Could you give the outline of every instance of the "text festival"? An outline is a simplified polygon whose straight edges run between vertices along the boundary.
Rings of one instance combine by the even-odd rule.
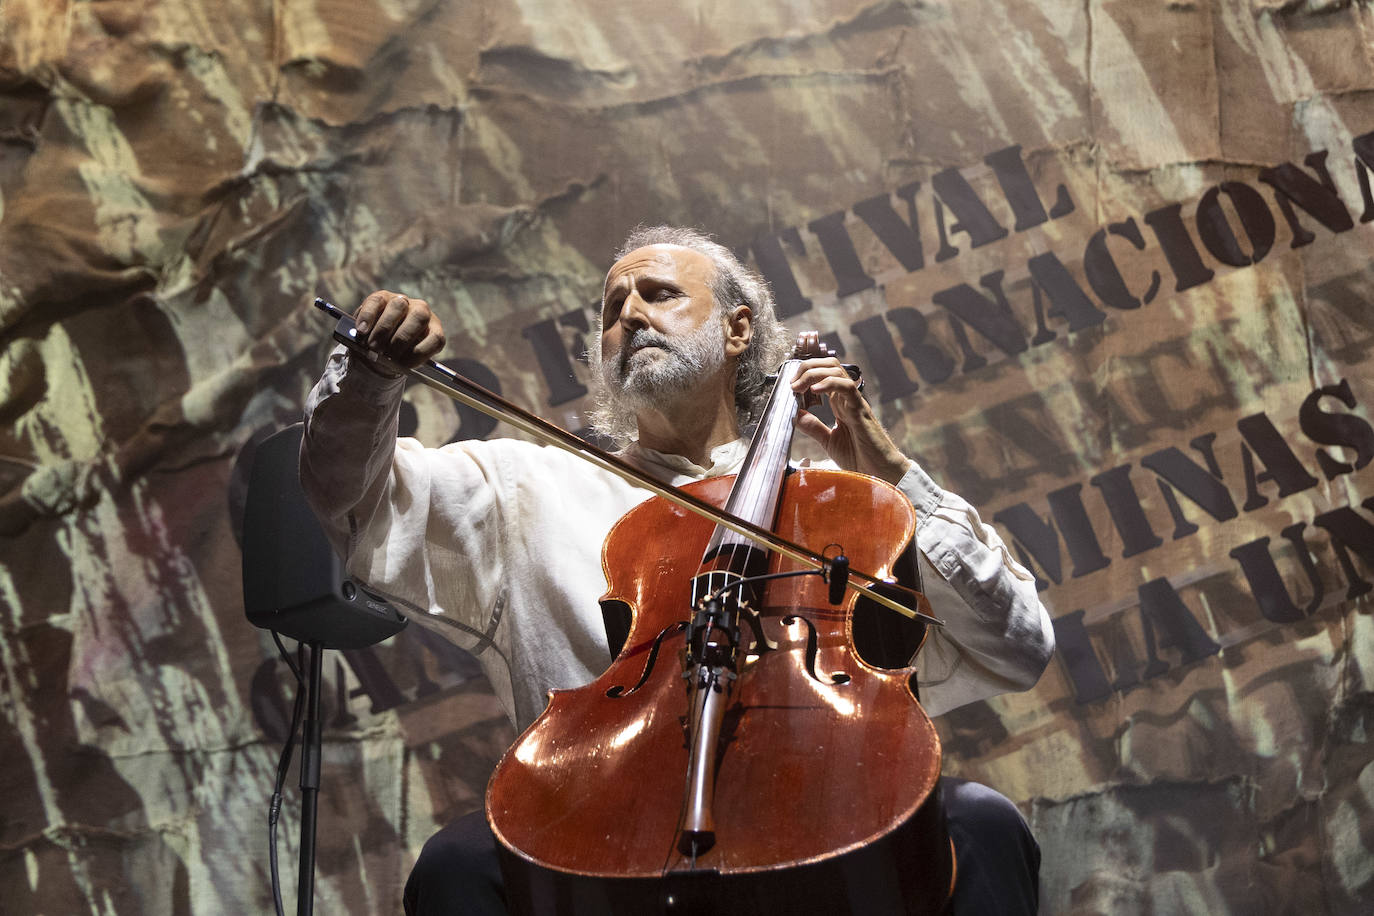
[[[1243,268],[1261,262],[1273,249],[1279,217],[1289,226],[1292,249],[1313,243],[1312,223],[1331,233],[1347,232],[1356,224],[1329,174],[1325,149],[1306,156],[1303,168],[1288,162],[1258,172],[1267,192],[1241,181],[1222,181],[1198,198],[1191,235],[1179,202],[1099,228],[1086,242],[1081,259],[1087,291],[1054,252],[1037,253],[1027,262],[1031,298],[1018,313],[1004,292],[1001,269],[980,277],[981,291],[964,282],[932,294],[932,317],[906,305],[855,321],[847,328],[868,355],[866,367],[883,403],[986,367],[989,359],[970,341],[970,329],[1007,358],[1056,340],[1055,320],[1071,333],[1103,324],[1108,310],[1137,310],[1156,300],[1169,282],[1175,294],[1197,287],[1214,278],[1202,251],[1226,267]],[[1198,531],[1179,506],[1179,493],[1220,523],[1267,505],[1266,486],[1280,499],[1319,485],[1316,470],[1328,480],[1363,468],[1374,456],[1374,428],[1355,413],[1356,401],[1348,383],[1313,390],[1298,410],[1299,427],[1314,443],[1353,449],[1353,464],[1318,449],[1310,470],[1263,412],[1237,420],[1244,480],[1226,482],[1213,449],[1214,432],[1188,443],[1200,461],[1171,445],[1139,461],[1155,477],[1174,523],[1173,540]],[[1138,612],[1092,626],[1079,609],[1056,618],[1059,653],[1080,703],[1091,702],[1219,652],[1222,646],[1190,610],[1167,578],[1157,578],[1138,586]],[[975,249],[1073,213],[1069,191],[1061,184],[1047,208],[1016,145],[983,158],[1014,221],[1009,231],[959,169],[949,168],[930,177],[935,263],[957,257],[956,232]],[[1043,589],[1064,579],[1063,553],[1067,551],[1073,579],[1109,566],[1076,483],[1046,494],[1047,512],[1019,502],[994,515]],[[1275,626],[1300,621],[1322,606],[1326,592],[1303,535],[1308,523],[1300,521],[1281,530],[1309,584],[1310,596],[1300,607],[1290,595],[1264,536],[1232,549],[1262,617]],[[587,393],[574,368],[590,328],[588,309],[578,308],[523,328],[549,390],[549,406],[571,402]],[[918,181],[848,208],[908,273],[925,268],[927,255],[918,220]],[[1089,478],[1104,504],[1127,558],[1163,545],[1141,506],[1129,463]],[[751,259],[773,285],[782,318],[811,310],[788,258],[807,256],[800,230],[792,226],[756,240],[738,253]],[[1317,515],[1311,522],[1326,533],[1347,583],[1347,601],[1374,589],[1355,569],[1352,552],[1374,568],[1374,526],[1348,505]],[[839,210],[808,223],[841,298],[876,287],[856,251],[847,210]],[[1143,288],[1130,289],[1117,258],[1150,249],[1149,231],[1172,276],[1153,271]],[[1363,200],[1359,223],[1374,221],[1369,169],[1374,168],[1373,131],[1352,140],[1354,166]],[[454,367],[496,389],[500,380],[477,360],[460,359]],[[482,416],[464,412],[459,436],[483,437],[492,430]],[[934,315],[947,322],[952,349],[930,330]],[[833,331],[822,337],[841,354],[845,337]],[[1177,666],[1163,660],[1160,649],[1174,648]],[[1136,638],[1107,630],[1130,625]],[[1122,646],[1144,646],[1143,660]],[[1222,198],[1239,222],[1239,236]],[[1374,513],[1374,497],[1362,504]]]

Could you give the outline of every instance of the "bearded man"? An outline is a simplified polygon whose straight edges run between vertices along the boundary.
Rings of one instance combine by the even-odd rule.
[[[353,576],[390,598],[417,623],[436,629],[475,655],[518,730],[524,730],[544,708],[548,689],[577,687],[596,678],[608,665],[607,635],[598,600],[607,587],[600,560],[601,545],[614,522],[649,494],[566,452],[511,439],[460,442],[432,450],[396,435],[404,379],[385,365],[417,366],[443,348],[445,332],[425,301],[381,290],[364,299],[353,318],[380,362],[338,348],[308,402],[301,468],[306,492]],[[621,445],[620,457],[672,486],[735,472],[749,447],[742,435],[761,408],[766,376],[781,358],[785,340],[766,284],[725,249],[694,229],[640,229],[627,240],[606,277],[593,364],[597,396],[592,426]],[[947,626],[933,629],[921,655],[921,700],[931,716],[973,701],[1034,685],[1053,651],[1053,630],[1030,577],[968,503],[937,485],[917,463],[900,452],[837,359],[805,360],[791,388],[802,396],[829,399],[834,425],[803,411],[796,426],[821,444],[836,465],[893,482],[914,505],[925,595]],[[1039,849],[1015,806],[990,788],[946,778],[943,799],[959,866],[952,912],[1012,914],[1037,910]],[[406,886],[405,909],[412,916],[505,913],[495,842],[479,811],[446,827],[426,844]]]

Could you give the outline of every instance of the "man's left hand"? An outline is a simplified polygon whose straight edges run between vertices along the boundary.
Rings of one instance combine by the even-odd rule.
[[[827,397],[836,421],[833,427],[827,425],[819,418],[804,410],[799,415],[797,425],[800,430],[820,443],[833,461],[842,468],[869,474],[895,484],[905,473],[911,462],[897,447],[859,391],[859,386],[834,357],[804,360],[791,387],[794,392],[812,398]]]

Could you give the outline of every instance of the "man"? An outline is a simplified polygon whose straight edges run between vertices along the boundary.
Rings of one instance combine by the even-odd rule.
[[[420,623],[436,628],[475,653],[518,729],[526,728],[544,707],[547,690],[587,684],[606,668],[609,656],[598,598],[606,589],[599,549],[612,524],[647,494],[567,453],[514,440],[467,441],[432,450],[395,436],[403,379],[380,363],[337,349],[308,403],[301,472],[307,493],[356,577],[388,595]],[[598,391],[595,426],[622,444],[622,457],[671,485],[736,471],[748,447],[740,433],[756,415],[766,376],[779,359],[783,341],[767,286],[721,246],[696,231],[660,227],[633,233],[607,275],[592,362]],[[925,593],[947,626],[933,631],[920,658],[922,703],[931,715],[1002,692],[1033,686],[1053,650],[1052,626],[1031,578],[966,502],[941,488],[894,444],[849,376],[834,358],[805,360],[792,389],[829,400],[835,425],[803,412],[797,427],[820,442],[836,465],[894,482],[915,506]],[[1036,907],[1039,850],[1015,807],[992,789],[946,779],[945,805],[960,867],[953,908],[958,913],[1032,913]],[[504,908],[494,842],[480,815],[447,827],[427,844],[406,888],[409,914],[502,913]],[[444,331],[425,302],[382,290],[365,298],[354,317],[370,348],[398,365],[415,366],[441,351]]]

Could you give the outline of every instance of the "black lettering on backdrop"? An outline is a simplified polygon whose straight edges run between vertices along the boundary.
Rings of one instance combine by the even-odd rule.
[[[932,384],[937,384],[947,379],[954,372],[954,361],[941,347],[925,341],[930,327],[924,315],[913,307],[899,307],[888,311],[886,317],[898,330],[902,338],[901,354],[915,366],[922,379]]]
[[[1346,599],[1352,600],[1374,590],[1374,585],[1361,577],[1357,571],[1350,555],[1352,551],[1364,560],[1365,564],[1374,569],[1374,525],[1364,519],[1352,508],[1345,505],[1314,517],[1314,523],[1331,534],[1333,548],[1348,584]],[[1361,503],[1365,509],[1374,512],[1374,496]]]
[[[1071,332],[1103,324],[1106,316],[1052,251],[1028,259],[1035,333],[1031,341],[1002,290],[1002,271],[985,274],[979,282],[993,294],[985,297],[966,282],[932,294],[932,301],[945,309],[955,343],[963,358],[963,374],[986,367],[988,359],[969,342],[969,327],[1011,357],[1057,338],[1045,321],[1047,314],[1065,319]],[[1207,251],[1221,264],[1241,268],[1260,262],[1272,249],[1277,225],[1261,194],[1242,182],[1226,181],[1205,191],[1195,210],[1197,233]],[[948,241],[949,232],[968,233],[974,248],[1004,238],[1008,233],[957,169],[950,168],[932,177],[933,204],[940,243],[937,262],[955,256],[959,250]],[[1138,308],[1156,298],[1162,279],[1152,270],[1148,286],[1138,294],[1129,288],[1107,244],[1111,235],[1124,239],[1140,252],[1146,244],[1133,217],[1099,230],[1089,240],[1082,256],[1088,284],[1106,306],[1123,310]],[[1279,208],[1291,215],[1293,202],[1336,232],[1348,228],[1349,218],[1324,167],[1325,152],[1308,156],[1307,163],[1319,174],[1316,180],[1288,162],[1261,174],[1274,187]],[[908,272],[924,266],[915,198],[920,183],[908,183],[897,192],[907,202],[908,220],[903,220],[893,208],[888,194],[858,202],[853,209]],[[1182,204],[1173,203],[1144,214],[1174,275],[1176,293],[1194,288],[1214,278],[1182,216]],[[1073,207],[1061,184],[1061,204],[1046,215],[1016,147],[1011,147],[988,156],[1021,231]],[[809,227],[817,236],[842,297],[877,285],[861,263],[840,210],[812,222]],[[918,370],[929,381],[946,379],[944,358],[926,361],[933,371]],[[905,319],[915,333],[927,330],[918,319]],[[944,210],[948,208],[958,221],[946,227]],[[1224,196],[1234,211],[1239,231],[1222,202]],[[915,346],[933,347],[920,332]],[[1051,301],[1050,309],[1042,309],[1042,294]],[[864,325],[865,333],[876,333],[877,326]]]
[[[1275,189],[1275,200],[1293,235],[1292,248],[1302,247],[1312,242],[1316,237],[1301,225],[1293,209],[1294,202],[1334,234],[1353,228],[1353,223],[1324,164],[1329,152],[1323,150],[1309,154],[1303,162],[1319,176],[1316,181],[1292,163],[1285,163],[1260,171],[1258,178]]]
[[[875,315],[856,322],[850,328],[863,346],[868,357],[867,370],[877,379],[881,402],[885,403],[915,392],[919,384],[907,374],[883,315]],[[919,319],[918,340],[924,337],[925,328],[924,319],[917,315]],[[929,346],[922,343],[916,346]]]
[[[408,628],[385,646],[341,651],[342,655],[359,684],[346,694],[349,701],[366,696],[372,713],[384,711],[458,685],[480,674],[480,667],[472,655],[424,627],[416,626]],[[430,678],[428,671],[433,671],[439,680]],[[338,679],[341,685],[344,679],[340,669]]]
[[[784,242],[800,257],[806,257],[806,249],[798,231],[795,227],[788,227],[780,232],[766,235],[755,240],[751,245],[757,267],[772,289],[775,298],[778,318],[784,320],[809,310],[812,306],[811,300],[802,294],[783,247]]]
[[[1371,192],[1368,170],[1374,167],[1374,131],[1355,138],[1352,143],[1355,156],[1355,168],[1365,210],[1359,219],[1362,223],[1374,221],[1374,196]]]
[[[547,402],[549,406],[555,406],[584,396],[588,389],[576,378],[572,360],[580,360],[586,351],[586,336],[590,329],[586,310],[578,308],[556,317],[537,322],[522,329],[521,335],[531,343],[538,367],[550,392]],[[571,347],[565,343],[560,328],[570,328],[576,335]]]
[[[1312,596],[1307,605],[1301,609],[1296,605],[1269,550],[1270,537],[1262,537],[1232,549],[1229,554],[1241,565],[1251,591],[1264,618],[1276,623],[1293,623],[1309,617],[1320,605],[1325,595],[1325,589],[1302,535],[1307,526],[1305,522],[1298,522],[1283,529],[1281,533],[1291,544],[1312,589]]]
[[[1130,357],[1122,357],[1117,379],[1112,386],[1103,389],[1098,397],[1117,397],[1113,411],[1129,418],[1129,422],[1121,424],[1117,434],[1124,446],[1141,447],[1153,441],[1158,431],[1179,429],[1188,425],[1193,417],[1216,410],[1234,409],[1239,404],[1232,389],[1218,380],[1225,378],[1226,372],[1215,352],[1208,347],[1199,352],[1187,336],[1156,341]],[[1179,385],[1173,381],[1185,373],[1192,373],[1191,385]],[[1196,374],[1201,359],[1210,360],[1209,371]],[[1090,392],[1093,386],[1085,384],[1085,389]]]
[[[1095,475],[1089,482],[1100,491],[1116,529],[1121,536],[1123,545],[1122,559],[1127,558],[1160,546],[1163,542],[1152,529],[1130,477],[1131,465],[1123,465]]]
[[[1008,355],[1016,355],[1028,349],[1025,334],[1017,320],[1001,288],[1003,272],[999,270],[985,275],[979,280],[981,285],[992,292],[994,298],[990,299],[979,293],[967,284],[960,284],[932,294],[932,301],[946,309],[955,338],[964,356],[963,372],[968,373],[986,365],[986,359],[970,345],[964,328],[967,324]]]
[[[1089,628],[1082,609],[1055,620],[1062,660],[1079,703],[1093,702],[1171,669],[1160,649],[1175,648],[1180,666],[1218,654],[1221,644],[1199,621],[1166,578],[1157,578],[1138,587],[1140,640],[1131,639],[1125,614],[1113,614]],[[1022,563],[1033,572],[1039,590],[1062,582],[1061,536],[1074,562],[1073,578],[1110,565],[1082,501],[1082,485],[1075,484],[1049,493],[1050,518],[1041,517],[1024,502],[1000,510],[992,519],[1004,527]],[[1313,615],[1328,594],[1317,563],[1303,536],[1309,524],[1297,521],[1280,532],[1307,583],[1305,604],[1299,605],[1273,556],[1269,535],[1234,547],[1228,555],[1237,561],[1261,618],[1277,625],[1296,623]],[[1239,515],[1214,450],[1216,435],[1209,432],[1190,441],[1201,462],[1171,445],[1141,459],[1141,465],[1153,471],[1175,525],[1174,539],[1194,533],[1198,527],[1183,514],[1177,495],[1181,493],[1220,523]],[[1237,419],[1248,512],[1269,503],[1259,492],[1261,484],[1274,483],[1281,497],[1306,490],[1317,484],[1265,413]],[[1315,452],[1329,477],[1350,473],[1374,461],[1374,426],[1355,414],[1322,411],[1322,399],[1334,398],[1350,411],[1358,405],[1347,381],[1314,389],[1299,407],[1299,427],[1315,442],[1354,449],[1354,463],[1336,461],[1319,448]],[[1374,583],[1361,574],[1357,561],[1374,571],[1374,523],[1350,505],[1317,514],[1312,523],[1325,532],[1346,584],[1345,601],[1374,592]],[[1129,464],[1092,477],[1124,546],[1123,557],[1160,546],[1131,480]],[[1105,655],[1116,678],[1109,682],[1101,660]],[[1373,496],[1359,505],[1374,515]],[[1144,645],[1144,659],[1137,658],[1138,645]]]
[[[938,196],[933,199],[934,217],[939,245],[935,257],[935,262],[942,262],[950,259],[958,255],[959,249],[950,243],[948,237],[949,232],[955,230],[947,229],[944,213],[946,209]]]
[[[957,218],[957,222],[948,226],[948,233],[963,232],[969,236],[974,249],[1006,237],[1009,231],[997,222],[987,207],[957,168],[950,167],[931,177],[932,189],[944,206]],[[942,214],[937,219],[937,224],[943,226]],[[957,247],[950,246],[957,253]]]
[[[904,221],[891,206],[889,195],[885,194],[876,196],[855,204],[853,210],[865,223],[886,248],[909,273],[924,268],[924,257],[921,243],[915,195],[920,186],[920,182],[912,182],[897,189],[896,195],[907,203],[908,220]]]
[[[1278,485],[1278,497],[1283,498],[1318,485],[1318,480],[1308,472],[1264,412],[1241,418],[1236,425],[1243,440],[1241,452],[1247,495],[1243,508],[1248,512],[1267,504],[1268,499],[1259,492],[1259,485],[1271,481]],[[1266,469],[1261,473],[1255,473],[1256,461]]]
[[[1041,518],[1024,502],[1005,508],[994,515],[992,519],[1007,529],[1021,562],[1035,577],[1038,590],[1044,591],[1049,585],[1039,574],[1039,568],[1056,584],[1062,583],[1060,540],[1061,534],[1073,564],[1072,576],[1076,578],[1106,567],[1111,562],[1105,555],[1083,505],[1081,497],[1082,484],[1076,483],[1047,494],[1052,521]]]
[[[1114,675],[1111,685],[1114,692],[1122,692],[1140,683],[1143,664],[1136,650],[1136,644],[1144,637],[1127,624],[1134,623],[1139,624],[1140,618],[1138,612],[1130,615],[1123,613],[1110,616],[1093,626],[1091,632],[1099,643],[1109,671]]]
[[[1058,654],[1073,685],[1077,703],[1090,703],[1166,672],[1172,667],[1162,656],[1161,648],[1176,648],[1180,667],[1218,653],[1220,647],[1165,578],[1147,582],[1138,588],[1140,635],[1146,653],[1143,660],[1137,657],[1129,629],[1130,614],[1114,614],[1088,628],[1082,609],[1055,619]],[[1276,624],[1293,624],[1308,618],[1322,605],[1326,592],[1318,566],[1303,537],[1308,524],[1300,522],[1286,526],[1280,534],[1288,543],[1306,581],[1307,600],[1299,607],[1278,569],[1267,535],[1237,547],[1229,553],[1240,565],[1262,618]],[[1345,507],[1318,516],[1315,522],[1332,536],[1330,542],[1349,584],[1346,601],[1374,591],[1374,585],[1357,574],[1349,553],[1356,553],[1369,567],[1374,568],[1374,526],[1352,508]],[[1109,684],[1100,659],[1105,655],[1117,677]],[[1374,512],[1374,498],[1361,504],[1367,511]]]
[[[366,695],[370,702],[370,711],[375,714],[401,705],[406,699],[396,683],[382,664],[377,654],[369,648],[341,650],[343,656],[359,682],[359,687],[353,689],[348,695],[349,699]]]
[[[1299,411],[1299,424],[1304,434],[1319,444],[1350,447],[1357,451],[1354,465],[1334,459],[1325,449],[1318,449],[1316,455],[1318,464],[1328,480],[1365,467],[1374,456],[1374,430],[1367,421],[1357,415],[1328,413],[1320,410],[1320,400],[1324,397],[1336,398],[1348,408],[1355,408],[1356,402],[1347,380],[1341,379],[1337,385],[1319,387],[1304,399]]]
[[[1047,314],[1066,318],[1071,333],[1105,322],[1105,314],[1094,305],[1056,255],[1051,251],[1030,258],[1028,268],[1038,290],[1043,290],[1053,305]],[[1047,338],[1038,333],[1036,340],[1043,343]]]
[[[1073,686],[1076,702],[1082,704],[1095,702],[1171,671],[1213,656],[1220,651],[1220,646],[1199,622],[1167,579],[1158,578],[1139,585],[1137,613],[1116,614],[1089,627],[1084,624],[1084,611],[1080,610],[1055,618],[1056,652]],[[1101,647],[1116,678],[1109,682],[1095,642]],[[1175,650],[1178,661],[1174,666],[1163,655],[1165,649]],[[1144,659],[1137,654],[1137,643],[1144,648]]]
[[[1054,252],[1037,254],[1028,261],[1035,332],[1031,341],[1001,291],[1001,273],[984,274],[983,286],[996,279],[991,301],[963,283],[933,295],[935,303],[944,307],[967,373],[987,365],[987,358],[974,350],[966,332],[970,326],[1006,354],[1015,356],[1058,337],[1046,324],[1047,314],[1064,318],[1071,332],[1101,325],[1106,316]],[[1195,209],[1195,225],[1203,247],[1221,264],[1239,268],[1260,262],[1272,248],[1276,223],[1261,194],[1244,182],[1226,181],[1205,191]],[[1327,151],[1318,151],[1304,160],[1312,175],[1288,162],[1262,171],[1259,179],[1272,187],[1275,202],[1294,233],[1295,248],[1312,237],[1298,222],[1294,204],[1335,233],[1354,226],[1326,168]],[[939,244],[934,261],[944,261],[960,253],[949,238],[955,232],[967,233],[973,249],[1004,238],[1009,234],[958,168],[950,167],[930,177],[931,206]],[[1153,269],[1145,289],[1130,289],[1108,241],[1121,238],[1139,253],[1147,246],[1134,216],[1099,229],[1087,240],[1082,259],[1088,287],[1105,307],[1121,310],[1135,309],[1156,299],[1163,278]],[[898,214],[888,193],[858,201],[851,209],[908,273],[925,267],[917,198],[921,182],[908,182],[892,192],[906,203],[906,218]],[[1047,211],[1017,145],[985,155],[1014,220],[1015,231],[1022,232],[1075,211],[1065,185],[1056,185],[1054,205]],[[759,237],[736,253],[744,258],[750,255],[775,292],[780,319],[793,317],[813,307],[798,282],[788,257],[807,257],[807,250],[797,226]],[[1181,203],[1171,203],[1143,215],[1175,277],[1175,292],[1184,292],[1214,278],[1183,218]],[[846,211],[840,209],[810,222],[841,298],[877,286],[864,267],[845,219]],[[554,326],[544,321],[527,329],[550,387],[550,404],[566,403],[583,393]],[[906,354],[924,380],[933,384],[949,379],[951,360],[928,335],[924,316],[889,313],[888,319],[904,333]],[[1374,154],[1373,132],[1354,139],[1355,168],[1366,206],[1362,221],[1374,220],[1374,203],[1368,173]],[[916,390],[916,385],[896,360],[888,360],[886,401]],[[864,322],[850,329],[882,351],[895,350],[889,330],[878,322]],[[557,320],[565,328],[574,319],[571,313]]]
[[[1074,446],[1063,436],[1063,426],[1052,417],[1048,406],[1038,394],[1032,393],[988,406],[983,412],[983,422],[1006,446],[999,462],[999,471],[1009,486],[1017,490],[1030,478],[1056,471],[1073,458]]]
[[[1175,292],[1182,292],[1208,282],[1213,278],[1214,272],[1206,267],[1181,218],[1181,204],[1173,203],[1145,214],[1143,219],[1154,233],[1176,278]]]
[[[1104,229],[1099,229],[1090,239],[1086,246],[1083,261],[1085,274],[1090,286],[1105,305],[1121,310],[1131,310],[1151,302],[1157,294],[1161,280],[1158,271],[1151,270],[1151,280],[1146,290],[1138,297],[1128,289],[1123,276],[1107,245],[1108,234],[1125,239],[1138,251],[1144,251],[1146,246],[1138,226],[1133,217],[1123,221],[1110,224]]]
[[[459,421],[446,442],[474,439],[483,439],[496,429],[498,421],[479,411],[455,401],[454,405]],[[500,380],[494,372],[480,361],[464,357],[455,357],[438,361],[444,366],[497,394],[502,392]],[[414,406],[407,397],[401,404],[398,431],[399,436],[413,436],[417,434],[419,425],[419,416]],[[421,384],[410,379],[406,388],[407,395]]]
[[[1167,579],[1159,578],[1139,585],[1140,613],[1145,639],[1147,662],[1142,677],[1147,680],[1165,673],[1171,666],[1159,656],[1159,648],[1174,648],[1179,652],[1180,667],[1220,652],[1220,645],[1208,635]]]
[[[1045,306],[1044,301],[1045,297],[1039,284],[1030,281],[1032,300],[1032,308],[1035,324],[1035,333],[1030,340],[1030,347],[1037,347],[1054,339],[1059,335],[1049,328],[1047,319],[1048,315],[1054,313],[1052,303],[1048,310]]]
[[[1175,524],[1172,538],[1176,540],[1196,532],[1199,527],[1187,519],[1179,505],[1175,492],[1180,492],[1218,521],[1227,521],[1237,516],[1238,512],[1229,492],[1222,480],[1222,475],[1210,448],[1211,440],[1215,438],[1214,433],[1193,440],[1192,446],[1205,454],[1209,467],[1201,468],[1176,447],[1168,447],[1143,458],[1140,463],[1160,476],[1157,482]]]
[[[958,254],[959,249],[950,243],[949,236],[958,231],[968,235],[973,249],[1006,237],[1008,232],[956,167],[950,167],[931,177],[933,215],[940,244],[935,259],[942,262]],[[907,272],[923,269],[925,261],[916,196],[921,182],[909,182],[894,191],[907,204],[906,220],[893,209],[890,194],[881,194],[855,203],[852,209]],[[991,167],[1015,219],[1018,233],[1074,211],[1074,204],[1063,184],[1057,186],[1055,204],[1047,214],[1017,145],[990,153],[984,160]],[[836,296],[844,297],[876,286],[876,281],[864,268],[846,222],[846,210],[838,210],[811,221],[806,227],[815,235],[836,284]],[[801,292],[783,246],[784,241],[799,257],[806,257],[806,249],[795,226],[780,233],[763,236],[750,244],[759,270],[773,286],[782,319],[810,309],[810,302]],[[956,222],[946,225],[946,209]]]
[[[459,423],[449,442],[471,439],[483,439],[497,427],[497,420],[466,405],[455,402]],[[502,392],[500,380],[493,371],[484,364],[476,360],[463,357],[456,357],[439,361],[444,365],[461,375],[497,394]]]
[[[1084,611],[1080,609],[1068,614],[1061,615],[1052,621],[1056,639],[1055,653],[1065,668],[1073,687],[1077,704],[1085,704],[1095,702],[1109,696],[1113,691],[1083,624]]]
[[[1073,561],[1073,579],[1109,565],[1082,500],[1080,483],[1047,494],[1051,517],[1045,519],[1024,502],[1001,509],[992,518],[1005,528],[1023,564],[1035,575],[1039,591],[1061,582],[1061,538]],[[1214,451],[1215,432],[1194,437],[1189,443],[1202,459],[1202,464],[1172,445],[1141,458],[1141,466],[1152,471],[1174,524],[1173,539],[1183,538],[1199,530],[1184,512],[1178,498],[1180,493],[1219,523],[1234,519],[1240,514]],[[1310,474],[1266,415],[1261,413],[1237,420],[1246,500],[1241,508],[1248,513],[1269,503],[1260,492],[1261,484],[1276,483],[1280,499],[1315,486],[1319,480]],[[1374,428],[1360,416],[1319,411],[1319,399],[1333,396],[1352,409],[1357,405],[1347,383],[1319,388],[1308,395],[1300,409],[1300,423],[1325,437],[1314,441],[1357,449],[1356,465],[1328,460],[1330,469],[1346,474],[1374,460]],[[1095,475],[1090,481],[1097,488],[1123,546],[1123,559],[1139,554],[1164,544],[1153,528],[1133,483],[1129,463]],[[989,407],[989,422],[1013,445],[1042,461],[1052,460],[1064,449],[1026,422],[1017,422],[1015,411],[1000,413]],[[1359,532],[1346,521],[1344,530]]]
[[[836,295],[843,297],[875,286],[875,280],[865,272],[844,223],[845,211],[836,211],[811,222],[807,226],[817,237],[837,285]]]
[[[1060,537],[1074,561],[1073,578],[1109,565],[1082,501],[1080,484],[1053,490],[1047,497],[1051,513],[1049,520],[1040,516],[1024,502],[1000,510],[993,519],[1004,527],[1023,564],[1034,573],[1039,590],[1062,582]],[[1141,458],[1141,465],[1154,472],[1163,500],[1174,522],[1174,540],[1199,530],[1183,511],[1177,496],[1180,492],[1219,523],[1238,517],[1238,511],[1214,451],[1215,433],[1195,437],[1189,444],[1202,457],[1202,465],[1172,445]],[[1310,488],[1318,484],[1263,412],[1237,420],[1246,499],[1243,509],[1248,512],[1268,504],[1268,499],[1259,492],[1262,484],[1275,483],[1281,498]],[[1321,444],[1348,446],[1356,450],[1356,464],[1338,462],[1328,456],[1323,467],[1337,473],[1350,473],[1374,460],[1374,428],[1360,416],[1320,411],[1320,398],[1335,397],[1351,410],[1357,405],[1347,382],[1318,388],[1306,397],[1300,409],[1300,425]],[[1123,545],[1123,558],[1150,550],[1164,543],[1153,530],[1132,481],[1130,464],[1095,475],[1090,482],[1097,487]],[[1358,518],[1338,511],[1322,516],[1343,533],[1337,540],[1363,555],[1366,549],[1374,550],[1374,528],[1355,523]],[[1013,425],[1004,416],[993,425],[1024,448],[1036,438],[1012,434]],[[1259,570],[1259,547],[1251,547],[1237,555],[1247,572]],[[1056,446],[1047,440],[1027,453],[1052,453]]]
[[[1262,260],[1271,248],[1275,238],[1276,223],[1260,194],[1242,182],[1228,181],[1207,190],[1198,204],[1196,219],[1199,236],[1207,250],[1219,261],[1233,267],[1250,266]],[[1242,248],[1219,201],[1222,192],[1227,194],[1236,210],[1252,249],[1248,255]]]
[[[1058,185],[1056,192],[1056,201],[1048,215],[1022,158],[1020,145],[1016,145],[991,153],[983,161],[992,168],[1016,219],[1013,229],[1017,232],[1021,232],[1045,222],[1049,219],[1057,219],[1074,211],[1074,204],[1063,184]]]

